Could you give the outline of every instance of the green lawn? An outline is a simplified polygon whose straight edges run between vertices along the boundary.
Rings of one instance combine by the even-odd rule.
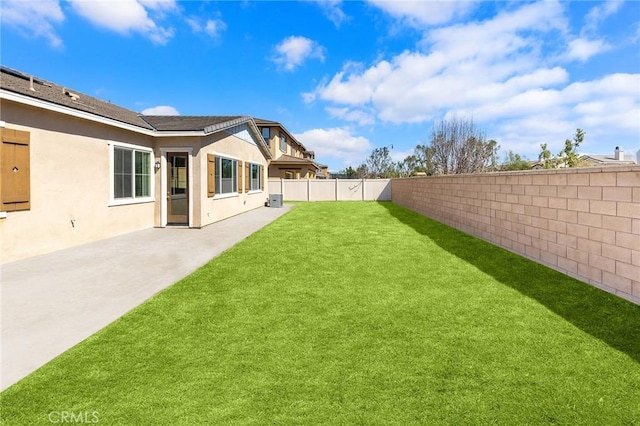
[[[399,425],[416,424],[543,424],[640,425],[640,307],[416,214],[390,203],[343,202],[335,203],[301,203],[284,216],[1,394],[3,424],[51,424],[48,415],[53,411],[96,413],[98,425],[291,424]]]

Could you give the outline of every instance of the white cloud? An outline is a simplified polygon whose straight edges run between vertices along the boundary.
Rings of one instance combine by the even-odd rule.
[[[324,48],[316,42],[305,37],[297,36],[290,36],[281,41],[274,49],[276,53],[272,59],[272,61],[279,65],[283,69],[287,71],[292,71],[301,65],[307,58],[315,58],[324,61]]]
[[[541,91],[539,97],[542,101],[529,100],[529,110],[525,113],[517,114],[511,118],[498,121],[494,133],[504,149],[512,149],[517,152],[528,155],[530,159],[538,156],[540,143],[548,143],[552,152],[557,152],[562,148],[564,140],[572,136],[577,128],[582,128],[587,133],[582,150],[597,153],[598,149],[589,149],[594,146],[637,145],[640,140],[640,92],[629,90],[629,87],[640,87],[640,74],[612,74],[597,80],[573,83],[561,89]]]
[[[147,8],[156,11],[172,11],[177,10],[177,5],[175,0],[138,0],[138,2]]]
[[[624,2],[620,0],[608,0],[603,3],[599,3],[591,9],[585,17],[585,25],[582,31],[584,33],[589,33],[596,31],[597,27],[602,20],[618,12],[618,11]]]
[[[315,1],[322,9],[324,14],[336,27],[340,27],[343,23],[349,20],[349,18],[342,9],[342,0],[319,0]]]
[[[378,0],[368,0],[369,3],[411,26],[418,27],[432,25],[443,24],[467,14],[476,6],[475,2],[471,0],[467,1],[448,0],[432,1],[400,1]]]
[[[593,56],[611,49],[611,46],[602,40],[590,40],[579,38],[569,42],[566,58],[570,60],[578,60],[584,62]]]
[[[406,51],[388,60],[383,59],[365,69],[350,64],[328,81],[323,81],[312,91],[303,95],[306,101],[310,102],[318,99],[354,108],[371,107],[379,119],[395,123],[428,121],[442,115],[442,110],[458,108],[475,109],[487,102],[503,99],[528,90],[552,86],[567,80],[567,72],[560,67],[537,69],[540,57],[540,40],[534,36],[543,33],[564,31],[566,23],[562,16],[562,7],[557,3],[544,3],[526,4],[515,11],[501,13],[492,20],[440,28],[426,33],[424,41],[425,51]]]
[[[391,158],[394,162],[400,162],[404,160],[407,156],[415,154],[413,149],[410,150],[396,151],[392,149],[388,152]]]
[[[196,17],[190,17],[185,20],[191,28],[193,32],[203,32],[215,39],[219,38],[222,32],[226,30],[227,24],[222,20],[218,18],[214,18],[203,21],[200,20]]]
[[[368,155],[372,148],[371,144],[367,138],[353,135],[350,129],[344,128],[312,129],[302,133],[294,134],[295,138],[302,142],[308,149],[314,151],[317,158],[327,161],[333,160],[339,162],[345,166],[354,166],[358,164]]]
[[[531,158],[537,158],[540,143],[547,142],[553,151],[559,151],[565,139],[572,136],[578,126],[587,132],[585,146],[638,144],[640,137],[640,91],[632,89],[640,87],[640,74],[620,74],[606,75],[596,79],[572,83],[570,72],[561,65],[570,59],[583,61],[610,48],[604,39],[571,35],[563,3],[552,1],[532,3],[514,3],[491,19],[425,30],[423,41],[416,50],[408,50],[391,57],[384,57],[368,66],[350,63],[303,95],[306,102],[326,102],[325,109],[331,117],[368,126],[367,115],[371,120],[393,123],[428,123],[451,115],[472,116],[476,124],[502,145],[501,150],[512,149]],[[599,20],[616,11],[619,5],[606,3],[592,20]]]
[[[329,114],[333,117],[353,122],[357,122],[361,126],[374,124],[375,120],[371,113],[366,111],[357,109],[341,108],[327,107],[326,109]]]
[[[148,10],[164,12],[175,8],[175,1],[171,0],[162,1],[154,0],[119,0],[115,5],[112,1],[104,0],[93,1],[83,0],[68,0],[72,7],[79,15],[89,20],[94,24],[122,34],[127,34],[131,32],[137,32],[148,38],[156,44],[166,44],[174,35],[174,29],[159,26],[149,15]]]
[[[162,105],[153,107],[143,110],[142,113],[144,115],[152,115],[171,116],[175,116],[180,115],[179,111],[175,108],[171,106]]]
[[[59,4],[58,0],[45,0],[35,1],[13,0],[3,0],[1,6],[1,12],[0,14],[2,25],[13,26],[23,33],[30,37],[42,37],[48,40],[49,44],[54,47],[59,47],[63,44],[54,27],[57,24],[61,24],[65,18]]]

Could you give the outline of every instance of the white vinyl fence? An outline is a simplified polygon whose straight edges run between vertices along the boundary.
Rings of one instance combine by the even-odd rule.
[[[269,178],[269,194],[283,194],[283,201],[391,201],[391,179],[314,179],[298,180],[274,178]]]

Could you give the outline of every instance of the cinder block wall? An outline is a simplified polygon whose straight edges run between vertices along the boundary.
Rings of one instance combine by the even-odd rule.
[[[636,303],[640,305],[640,166],[609,166],[607,167],[514,172],[446,176],[417,177],[392,180],[392,201],[434,219],[495,244]]]

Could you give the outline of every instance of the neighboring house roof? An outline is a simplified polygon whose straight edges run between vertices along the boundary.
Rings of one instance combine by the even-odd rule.
[[[253,119],[259,127],[280,127],[284,132],[287,136],[290,139],[300,146],[303,152],[307,151],[306,147],[291,134],[288,131],[282,124],[278,122],[254,117]]]
[[[0,89],[19,95],[19,101],[24,101],[28,98],[44,102],[37,105],[41,106],[53,104],[62,107],[62,112],[79,111],[84,118],[99,117],[106,119],[106,123],[112,124],[123,123],[132,127],[127,128],[156,136],[174,136],[176,132],[184,132],[191,136],[204,135],[227,129],[246,123],[266,158],[272,158],[271,153],[266,145],[258,128],[252,117],[239,115],[227,116],[147,116],[87,95],[4,66],[0,66]],[[3,94],[2,98],[8,97]]]
[[[624,153],[624,160],[617,160],[613,154],[605,155],[595,155],[589,154],[581,156],[581,159],[599,165],[609,165],[632,164],[636,164],[636,162],[633,154],[628,153]]]
[[[316,169],[323,167],[312,160],[305,158],[301,158],[288,155],[282,155],[276,159],[271,161],[270,165],[281,166],[298,166],[303,165],[312,166]]]

